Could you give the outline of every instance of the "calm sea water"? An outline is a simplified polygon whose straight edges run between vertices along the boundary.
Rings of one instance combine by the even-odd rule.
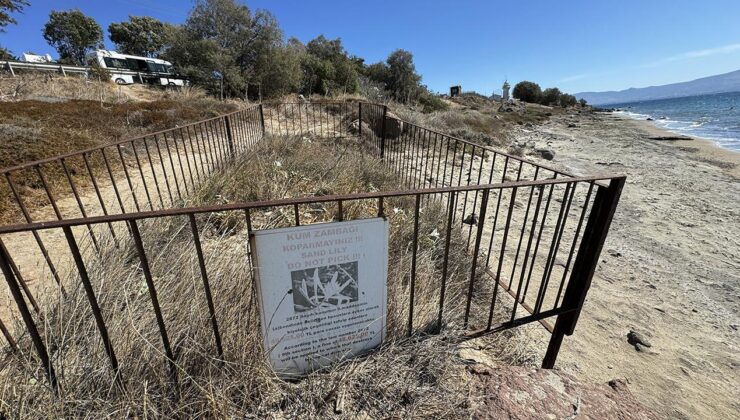
[[[630,117],[643,120],[649,117],[654,119],[653,123],[660,127],[675,133],[700,137],[712,140],[722,147],[734,150],[740,151],[740,92],[718,94],[617,104],[609,105],[609,107],[618,108],[617,112]]]

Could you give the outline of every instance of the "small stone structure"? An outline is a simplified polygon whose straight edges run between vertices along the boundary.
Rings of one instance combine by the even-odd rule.
[[[510,86],[511,85],[507,82],[509,81],[505,81],[502,87],[503,92],[502,99],[504,101],[508,101],[510,98],[509,92]]]
[[[462,87],[459,85],[455,85],[457,86],[451,86],[450,89],[450,97],[454,97],[458,96],[462,94]]]

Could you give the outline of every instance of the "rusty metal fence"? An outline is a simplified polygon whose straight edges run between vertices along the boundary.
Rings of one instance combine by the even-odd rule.
[[[75,233],[89,237],[96,251],[95,234],[119,235],[136,249],[135,258],[146,283],[170,375],[177,376],[176,359],[157,293],[157,280],[150,269],[149,254],[141,230],[146,222],[155,219],[179,220],[190,232],[202,284],[203,298],[207,304],[214,348],[220,359],[225,358],[219,327],[219,314],[211,290],[213,272],[204,257],[201,235],[211,215],[229,213],[241,218],[249,232],[266,227],[256,213],[268,211],[292,215],[281,223],[296,226],[313,222],[302,215],[314,204],[333,205],[335,221],[381,216],[408,225],[413,231],[408,245],[410,260],[403,282],[407,296],[405,336],[428,330],[429,315],[421,315],[416,304],[418,255],[427,237],[439,246],[433,278],[437,302],[433,322],[439,329],[455,320],[470,338],[538,321],[552,334],[542,366],[552,368],[564,336],[573,334],[625,181],[623,176],[576,176],[505,153],[387,116],[387,106],[361,102],[327,102],[258,106],[191,125],[64,156],[7,169],[3,172],[27,223],[0,227],[2,237],[32,233],[61,290],[64,286],[41,239],[41,233],[57,232],[65,238],[67,255],[74,261],[75,277],[82,283],[106,354],[117,381],[124,381],[99,302]],[[187,207],[187,197],[203,179],[255,145],[267,134],[357,138],[399,178],[406,189],[191,207]],[[90,159],[96,153],[120,206],[112,210],[101,197],[96,215],[78,198],[80,217],[62,215],[44,178],[44,167],[60,165],[74,197],[80,196],[68,168],[70,159],[81,159],[98,198],[102,195]],[[57,376],[52,358],[36,323],[42,312],[23,280],[23,274],[13,260],[13,245],[0,247],[0,264],[11,293],[52,388],[57,389]],[[17,173],[34,170],[56,214],[55,220],[33,221],[13,181]],[[456,236],[465,248],[464,305],[450,305],[451,248]],[[420,232],[420,218],[436,209],[441,209],[433,232]],[[124,175],[133,208],[127,207],[121,188],[116,187],[116,173]],[[138,195],[131,169],[136,168],[144,195]],[[17,346],[9,330],[0,324],[11,347]],[[111,164],[113,155],[121,162],[115,169]],[[251,252],[246,248],[244,258],[251,261]],[[160,176],[154,161],[166,172]],[[554,325],[546,320],[556,317]]]

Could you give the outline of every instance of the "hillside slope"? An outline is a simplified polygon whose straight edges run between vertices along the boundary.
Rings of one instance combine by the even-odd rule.
[[[593,105],[599,105],[630,102],[700,95],[740,91],[740,70],[731,72],[697,79],[690,81],[659,86],[653,86],[641,88],[631,88],[619,91],[593,92],[583,92],[574,94],[578,99],[584,99]]]

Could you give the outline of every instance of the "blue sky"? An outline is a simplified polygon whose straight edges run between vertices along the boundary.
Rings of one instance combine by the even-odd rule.
[[[672,83],[740,69],[740,0],[568,1],[527,0],[519,1],[409,1],[255,0],[246,2],[252,9],[263,8],[273,12],[287,36],[295,36],[305,42],[322,33],[331,38],[341,37],[349,52],[364,57],[368,63],[382,60],[395,48],[413,51],[417,68],[426,84],[436,91],[446,91],[450,85],[461,84],[464,90],[474,90],[487,94],[498,90],[506,77],[513,82],[525,79],[537,82],[544,87],[557,86],[566,91],[609,90]],[[127,19],[128,14],[153,16],[174,23],[183,22],[193,3],[188,0],[54,0],[30,0],[31,6],[17,16],[18,26],[9,26],[6,34],[0,34],[0,44],[17,54],[27,51],[55,53],[40,34],[51,10],[78,8],[98,21],[107,33],[107,24]]]

